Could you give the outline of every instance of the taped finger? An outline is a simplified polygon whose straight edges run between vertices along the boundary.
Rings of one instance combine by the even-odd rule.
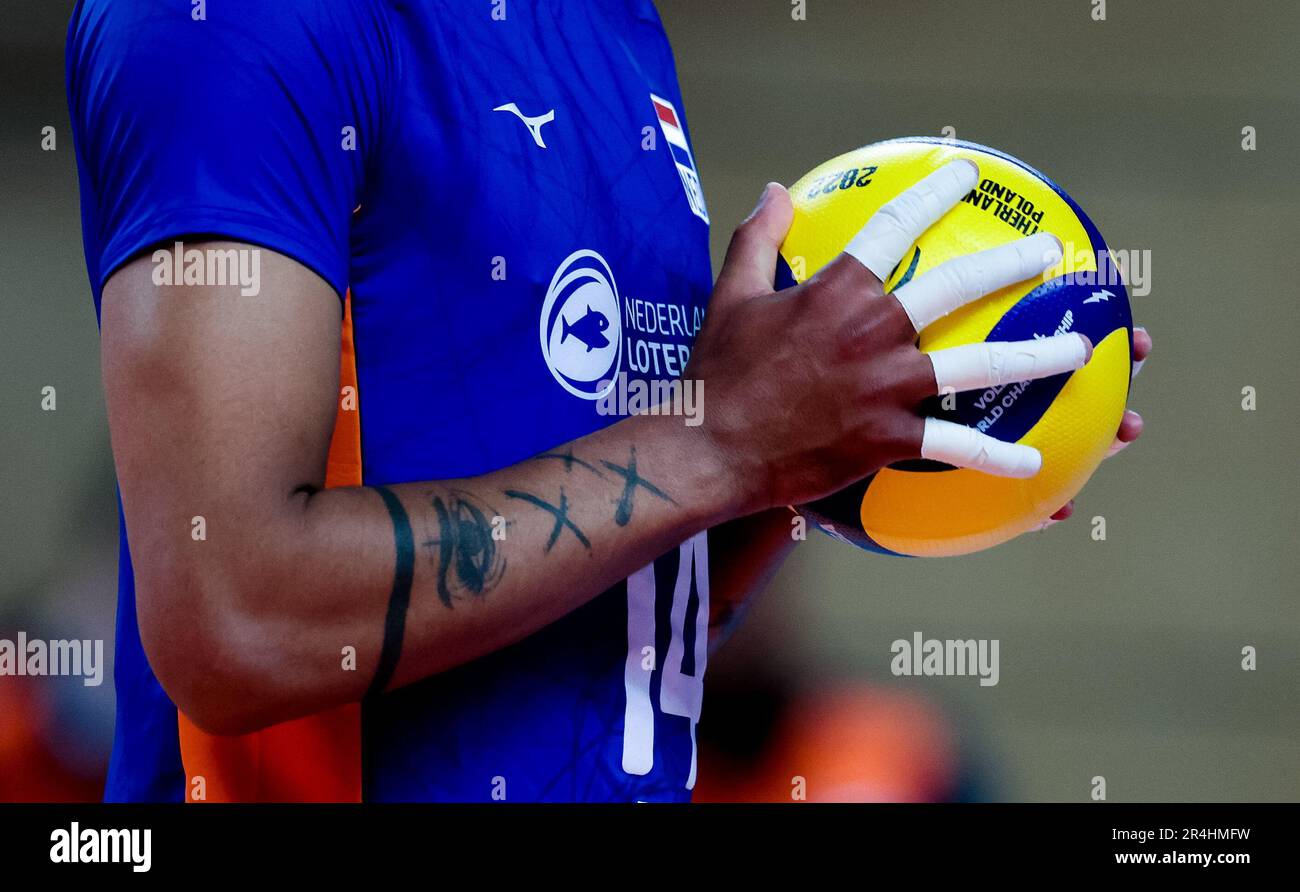
[[[923,458],[981,471],[997,476],[1017,478],[1028,478],[1037,474],[1042,464],[1041,453],[1033,447],[1003,442],[969,427],[944,420],[929,417],[925,419],[921,454]]]
[[[1080,334],[1068,333],[1047,338],[1010,342],[983,342],[945,349],[928,354],[933,366],[938,392],[973,390],[1047,377],[1078,369],[1085,365],[1090,356],[1090,342]]]
[[[935,321],[960,307],[994,291],[1039,275],[1059,262],[1062,256],[1060,243],[1055,236],[1044,232],[990,249],[952,259],[898,288],[894,293],[918,333]]]
[[[883,282],[915,241],[975,186],[979,177],[978,167],[972,160],[958,159],[933,172],[882,206],[867,222],[846,247],[845,252],[854,257]]]

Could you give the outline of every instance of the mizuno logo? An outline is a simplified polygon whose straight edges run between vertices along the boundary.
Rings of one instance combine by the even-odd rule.
[[[494,108],[493,111],[504,111],[513,113],[522,121],[529,130],[536,144],[541,148],[547,148],[541,133],[541,126],[554,120],[555,114],[553,109],[540,116],[532,117],[523,114],[515,103],[511,102]]]

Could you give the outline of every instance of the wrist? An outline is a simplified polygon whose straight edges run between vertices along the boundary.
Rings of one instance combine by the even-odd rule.
[[[683,417],[668,415],[640,415],[628,420],[630,425],[636,425],[635,440],[650,445],[658,461],[673,478],[673,498],[683,510],[691,526],[697,529],[710,528],[753,511],[757,507],[750,491],[754,480],[747,481],[734,460],[706,431],[706,425],[688,423]]]

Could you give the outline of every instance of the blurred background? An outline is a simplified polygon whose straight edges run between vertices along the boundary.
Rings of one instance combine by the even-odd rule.
[[[1147,423],[1141,442],[1107,464],[1080,497],[1073,519],[977,556],[910,561],[863,554],[814,532],[799,548],[730,643],[711,660],[700,735],[700,799],[791,799],[793,774],[806,778],[807,798],[882,800],[1086,800],[1098,775],[1111,801],[1300,800],[1300,500],[1297,491],[1297,256],[1282,236],[1296,225],[1300,107],[1295,70],[1300,3],[1111,0],[1097,22],[1092,0],[941,2],[934,0],[808,0],[803,21],[788,0],[659,0],[660,12],[674,44],[694,150],[711,211],[716,270],[730,234],[769,179],[790,183],[819,162],[861,144],[901,135],[952,135],[1001,148],[1051,175],[1087,209],[1113,248],[1151,253],[1151,294],[1133,298],[1135,319],[1150,330],[1157,346],[1130,399]],[[0,1],[0,282],[0,456],[0,637],[100,638],[111,655],[117,560],[117,519],[94,314],[81,249],[75,164],[63,89],[63,40],[73,0]],[[0,677],[0,800],[99,798],[112,737],[112,673],[99,688],[70,679]],[[1000,683],[982,688],[974,677],[897,678],[890,674],[891,641],[923,636],[1001,641]],[[41,151],[42,127],[56,127],[57,151]],[[57,411],[41,411],[43,387],[56,387]],[[1242,671],[1242,648],[1258,649],[1258,669]],[[1257,410],[1242,411],[1242,388],[1256,388]],[[1091,540],[1094,516],[1106,518],[1107,540]],[[1243,127],[1256,129],[1258,150],[1242,150]]]

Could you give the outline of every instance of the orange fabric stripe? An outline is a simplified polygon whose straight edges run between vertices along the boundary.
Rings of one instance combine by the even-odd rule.
[[[327,488],[362,485],[361,447],[357,379],[350,294],[345,299],[342,331],[340,373],[340,399],[329,452],[325,484]]]
[[[359,802],[361,798],[361,705],[349,705],[281,724],[251,734],[232,737],[215,736],[202,731],[178,710],[178,726],[182,759],[186,776],[186,801],[231,802],[247,801],[280,802]],[[328,457],[325,487],[358,486],[362,484],[359,411],[350,293],[345,298],[342,330],[339,405]]]

